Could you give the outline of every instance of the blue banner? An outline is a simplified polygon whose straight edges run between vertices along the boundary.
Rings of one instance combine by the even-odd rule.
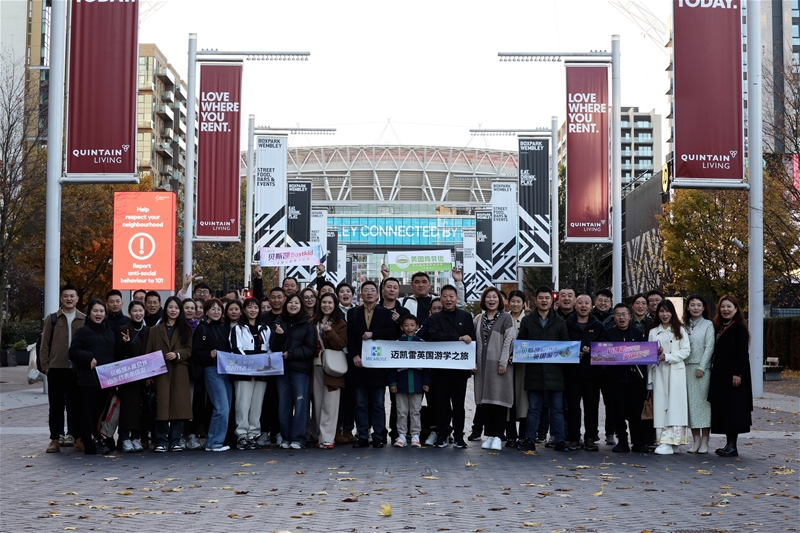
[[[357,245],[403,247],[410,249],[420,247],[437,247],[450,248],[463,242],[462,228],[474,227],[475,222],[474,217],[427,217],[423,216],[409,217],[400,216],[392,217],[348,216],[328,215],[328,227],[337,228],[339,233],[339,244],[353,246]]]
[[[658,364],[658,346],[657,342],[602,342],[598,343],[591,343],[591,365],[622,365],[645,364]]]
[[[514,343],[513,358],[513,363],[557,363],[561,364],[568,363],[580,363],[580,341],[545,341],[523,340],[516,340]]]
[[[250,376],[258,377],[263,376],[275,376],[284,374],[284,363],[282,354],[278,352],[265,353],[245,355],[220,351],[217,351],[217,370],[219,374],[226,374]]]

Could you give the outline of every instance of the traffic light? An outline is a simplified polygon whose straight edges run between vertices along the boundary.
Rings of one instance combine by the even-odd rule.
[[[554,303],[558,301],[559,297],[559,295],[558,291],[553,291],[552,294],[552,298]]]
[[[247,298],[251,298],[253,297],[253,293],[252,289],[248,288],[245,288],[244,291],[244,295],[247,300]]]

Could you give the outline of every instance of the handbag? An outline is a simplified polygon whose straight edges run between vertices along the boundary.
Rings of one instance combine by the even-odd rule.
[[[323,369],[325,373],[333,377],[341,377],[346,373],[348,368],[346,356],[342,350],[336,350],[326,349],[318,330],[318,336],[321,348],[320,356],[323,363]]]
[[[642,410],[641,415],[641,420],[653,420],[653,408],[652,391],[648,391],[646,398],[644,401]]]

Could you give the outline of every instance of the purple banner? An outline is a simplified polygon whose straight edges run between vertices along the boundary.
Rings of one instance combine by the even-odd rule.
[[[159,351],[123,360],[117,362],[95,367],[101,386],[103,389],[153,377],[167,372],[165,360],[161,351]]]
[[[658,344],[655,342],[643,342],[639,343],[635,342],[602,342],[598,343],[591,343],[591,365],[623,365],[646,364],[658,364]]]

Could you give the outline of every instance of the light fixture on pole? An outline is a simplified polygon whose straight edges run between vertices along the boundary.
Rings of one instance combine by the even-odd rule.
[[[578,63],[587,63],[610,64],[612,73],[612,100],[611,104],[612,112],[611,194],[612,198],[612,288],[615,302],[622,302],[622,228],[621,205],[621,169],[620,162],[621,142],[620,123],[621,119],[620,108],[621,103],[620,80],[620,42],[619,35],[611,35],[611,54],[604,50],[591,50],[587,52],[576,52],[556,53],[552,52],[538,53],[515,53],[499,52],[498,56],[501,62],[513,62],[522,61]],[[558,144],[556,135],[554,144]]]
[[[249,114],[248,133],[247,174],[246,217],[245,227],[246,231],[244,251],[244,286],[249,287],[251,280],[251,271],[253,252],[253,209],[255,185],[254,178],[255,157],[254,142],[256,133],[282,132],[318,135],[332,135],[336,132],[336,128],[307,128],[295,127],[279,128],[267,126],[255,126],[255,116]]]
[[[190,33],[188,47],[188,64],[187,87],[188,94],[187,111],[187,145],[184,201],[183,277],[192,273],[192,265],[194,222],[194,194],[195,136],[197,69],[197,63],[206,61],[239,61],[243,60],[272,61],[307,61],[311,52],[236,51],[197,50],[197,33]],[[190,284],[188,290],[190,295],[192,290]],[[236,59],[223,59],[229,57]]]

